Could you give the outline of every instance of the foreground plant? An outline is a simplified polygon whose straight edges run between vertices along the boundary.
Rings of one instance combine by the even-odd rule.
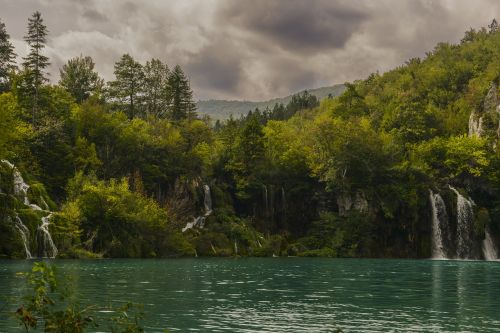
[[[60,281],[57,276],[55,267],[44,262],[35,262],[31,273],[20,273],[19,275],[25,278],[30,291],[23,299],[23,303],[17,310],[15,314],[17,320],[27,333],[42,327],[44,332],[59,333],[80,333],[99,326],[92,313],[99,309],[96,305],[81,307],[71,296],[71,289],[65,280]],[[106,310],[114,312],[118,314],[111,318],[108,331],[114,333],[140,333],[144,331],[140,324],[143,317],[142,306],[129,303],[119,308],[107,308]]]

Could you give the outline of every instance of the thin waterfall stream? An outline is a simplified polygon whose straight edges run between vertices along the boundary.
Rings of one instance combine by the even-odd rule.
[[[210,187],[207,184],[203,185],[204,195],[204,214],[194,218],[193,221],[187,223],[185,227],[181,231],[184,232],[195,227],[203,228],[205,224],[206,218],[212,214],[212,203]]]
[[[488,227],[486,227],[485,230],[485,237],[482,243],[482,249],[484,257],[484,259],[489,261],[498,260],[498,251],[494,241],[491,235],[490,231]]]

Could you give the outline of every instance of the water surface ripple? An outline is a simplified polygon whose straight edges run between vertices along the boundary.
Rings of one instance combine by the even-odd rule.
[[[144,303],[146,314],[146,332],[162,332],[163,327],[175,332],[330,332],[339,329],[346,332],[500,332],[500,263],[473,261],[327,259],[273,258],[253,258],[231,259],[209,259],[137,260],[98,260],[94,261],[56,260],[59,271],[71,278],[81,303],[96,303],[103,306],[110,304],[119,305],[129,301]],[[15,273],[29,270],[30,261],[0,261],[0,332],[21,332],[20,328],[6,314],[14,308],[5,302],[23,293],[22,283]],[[110,314],[100,313],[104,317]]]

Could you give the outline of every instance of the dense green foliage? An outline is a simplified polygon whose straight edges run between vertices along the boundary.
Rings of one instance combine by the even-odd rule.
[[[33,96],[23,90],[24,72],[11,73],[9,92],[0,95],[0,158],[14,162],[33,188],[37,186],[56,202],[57,210],[50,226],[61,256],[75,257],[88,256],[139,257],[197,255],[276,255],[430,257],[431,215],[428,190],[441,192],[451,208],[455,206],[448,185],[454,186],[475,199],[477,216],[474,233],[481,240],[487,227],[496,238],[500,233],[499,184],[500,148],[497,143],[500,134],[497,96],[500,72],[500,32],[493,25],[490,30],[468,31],[460,45],[441,43],[423,59],[412,59],[403,65],[382,75],[376,73],[363,80],[345,84],[344,94],[319,101],[307,92],[293,96],[287,105],[277,104],[273,109],[255,110],[240,118],[215,123],[196,115],[189,81],[178,65],[171,72],[167,65],[155,58],[143,65],[126,54],[115,65],[116,80],[101,85],[90,58],[72,59],[63,69],[60,85],[40,85],[36,127],[29,125]],[[33,215],[10,188],[7,169],[2,174],[2,207],[0,227],[8,231],[6,243],[20,242],[12,225],[13,214]],[[196,216],[203,217],[205,228],[196,227],[181,233],[182,228]],[[23,246],[3,246],[2,255],[19,256]],[[207,206],[203,185],[209,185],[213,207]],[[34,216],[29,228],[35,228],[38,216]],[[450,217],[458,215],[455,208]]]

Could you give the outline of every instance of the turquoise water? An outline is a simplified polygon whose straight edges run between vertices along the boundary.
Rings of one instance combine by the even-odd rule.
[[[272,258],[137,260],[56,261],[59,271],[72,278],[81,301],[105,305],[112,303],[119,305],[126,301],[143,302],[147,315],[145,323],[146,332],[161,332],[164,327],[174,332],[330,332],[340,327],[344,332],[500,332],[500,263],[471,261],[324,259]],[[29,270],[31,263],[26,261],[0,261],[0,293],[2,300],[22,293],[22,282],[14,276],[16,272]],[[6,318],[9,305],[0,304],[0,332],[20,332],[15,323]]]

